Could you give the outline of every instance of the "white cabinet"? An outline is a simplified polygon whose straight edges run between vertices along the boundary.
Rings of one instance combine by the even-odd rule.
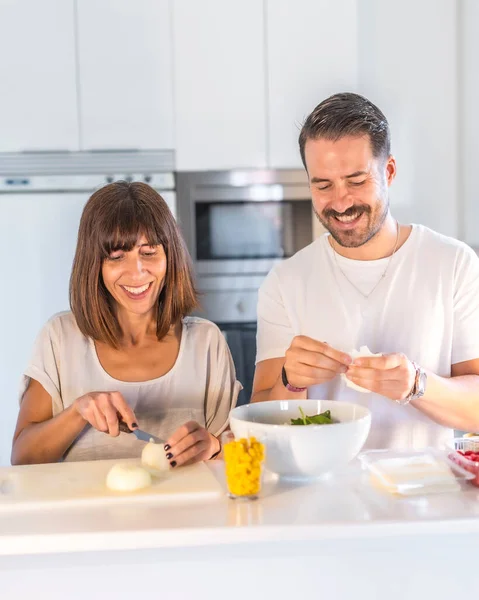
[[[81,149],[172,149],[174,145],[174,128],[170,0],[77,0],[78,28],[78,73],[81,116]]]
[[[462,236],[465,242],[479,249],[479,205],[477,180],[479,163],[479,75],[478,63],[479,49],[479,2],[475,0],[463,0],[462,4],[460,30],[462,34],[459,38],[460,47],[459,51],[462,63],[460,85],[461,101],[459,113],[460,117],[459,121],[461,145],[459,151],[459,164],[461,186],[458,193],[463,200],[459,205],[461,209],[462,219],[460,223]]]
[[[289,168],[302,166],[297,142],[300,129],[305,118],[319,102],[334,93],[345,91],[357,91],[357,0],[265,0],[267,25],[266,32],[267,51],[268,131],[269,165],[274,168]]]
[[[0,0],[0,152],[7,152],[31,150],[77,150],[79,146],[78,133],[75,60],[74,15],[74,0]]]
[[[0,195],[0,254],[8,259],[4,261],[3,280],[8,283],[9,292],[2,294],[0,301],[0,311],[2,315],[0,354],[0,380],[2,384],[3,409],[0,427],[0,465],[8,464],[14,428],[18,412],[18,394],[21,375],[31,356],[34,341],[41,328],[52,315],[60,311],[69,310],[69,281],[76,244],[76,236],[83,207],[89,195],[85,193],[18,193]]]
[[[385,2],[381,0],[360,0],[359,5],[359,20],[360,90],[382,109],[389,121],[392,133],[392,151],[397,160],[398,174],[390,192],[392,210],[396,217],[406,222],[419,222],[445,234],[454,236],[458,234],[457,145],[457,97],[456,6],[454,0],[403,0],[399,2]],[[479,47],[475,41],[476,53]]]
[[[177,169],[182,170],[197,170],[260,167],[266,166],[265,67],[264,38],[264,9],[262,0],[225,1],[221,0],[182,0],[174,2],[174,68],[175,88]]]

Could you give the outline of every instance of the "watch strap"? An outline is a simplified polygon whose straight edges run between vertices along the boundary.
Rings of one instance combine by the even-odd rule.
[[[290,384],[287,378],[286,372],[284,366],[282,368],[282,374],[281,372],[283,386],[290,391],[296,393],[303,392],[308,388],[304,387],[297,387]]]
[[[410,392],[404,399],[396,401],[401,405],[405,405],[410,404],[411,400],[416,399],[422,396],[424,392],[419,393],[419,385],[421,374],[421,368],[412,360],[411,363],[415,369],[415,376],[414,383]]]

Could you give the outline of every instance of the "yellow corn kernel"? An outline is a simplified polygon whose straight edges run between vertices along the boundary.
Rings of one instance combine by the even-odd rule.
[[[261,465],[264,459],[264,446],[253,437],[248,439],[244,438],[226,443],[224,449],[225,470],[228,488],[230,492],[236,496],[254,495],[258,493],[260,489]]]

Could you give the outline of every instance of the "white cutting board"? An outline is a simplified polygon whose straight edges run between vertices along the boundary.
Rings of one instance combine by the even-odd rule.
[[[115,492],[108,489],[105,482],[108,471],[115,464],[141,464],[140,459],[126,459],[124,460],[105,460],[5,467],[0,468],[0,511],[16,509],[34,509],[52,507],[71,505],[82,506],[136,501],[169,503],[184,500],[216,497],[224,493],[221,485],[207,466],[203,463],[173,469],[152,478],[152,486],[135,492]]]

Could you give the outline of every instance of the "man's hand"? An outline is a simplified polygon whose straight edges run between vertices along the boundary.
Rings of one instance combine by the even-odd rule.
[[[389,398],[393,400],[402,400],[409,395],[413,387],[415,381],[416,371],[412,363],[404,354],[398,353],[386,354],[379,357],[363,357],[355,359],[352,365],[347,369],[346,377],[354,383],[371,391]]]
[[[289,383],[293,386],[300,388],[321,384],[330,380],[340,373],[346,373],[348,366],[352,363],[352,358],[347,354],[335,349],[324,342],[321,342],[305,336],[297,336],[293,339],[289,348],[286,352],[286,358],[284,366]]]

